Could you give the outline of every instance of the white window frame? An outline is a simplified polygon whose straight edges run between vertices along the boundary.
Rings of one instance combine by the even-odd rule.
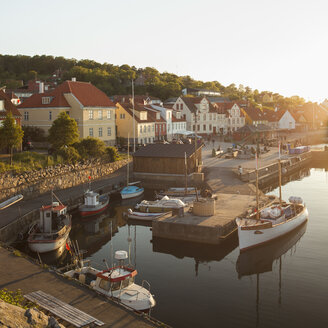
[[[24,121],[29,121],[29,113],[30,112],[26,111],[24,113]]]
[[[93,128],[89,128],[89,136],[92,137],[93,137]]]
[[[88,116],[89,114],[89,120],[93,120],[93,116],[94,118],[93,114],[93,110],[89,110]]]
[[[98,130],[98,136],[101,137],[103,136],[103,131],[102,127],[99,127]]]
[[[111,127],[107,127],[107,136],[111,136]]]
[[[107,119],[111,119],[111,110],[107,110]]]
[[[98,110],[98,119],[101,120],[103,119],[103,111],[102,110]]]

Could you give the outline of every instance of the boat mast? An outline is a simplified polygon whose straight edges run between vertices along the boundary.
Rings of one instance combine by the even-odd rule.
[[[260,219],[259,212],[259,195],[258,178],[258,154],[256,150],[256,208],[257,206],[256,219],[258,220]]]
[[[128,135],[128,150],[127,152],[128,156],[127,171],[127,187],[129,184],[129,148],[130,144],[129,139],[129,132]]]
[[[132,81],[132,98],[133,114],[133,152],[135,152],[136,151],[135,146],[135,118],[134,111],[135,107],[134,102],[134,87],[133,78]]]
[[[184,155],[185,155],[185,197],[187,194],[187,160],[186,151]]]
[[[280,207],[282,204],[282,199],[281,182],[282,179],[281,174],[281,162],[280,145],[280,141],[279,144],[278,150],[279,154],[278,163],[279,179],[279,197]]]

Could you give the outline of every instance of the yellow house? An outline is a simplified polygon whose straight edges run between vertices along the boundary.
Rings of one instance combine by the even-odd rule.
[[[115,122],[115,116],[116,106],[107,96],[107,95],[90,83],[73,81],[65,81],[54,90],[48,93],[36,94],[25,100],[18,108],[22,116],[22,125],[29,126],[35,126],[43,129],[47,133],[53,122],[58,116],[60,112],[65,111],[76,120],[79,130],[80,138],[84,138],[88,136],[99,138],[108,145],[113,145],[116,143]]]
[[[117,131],[117,137],[120,137],[126,139],[129,137],[131,144],[134,136],[137,144],[144,144],[153,143],[155,138],[155,123],[151,116],[149,115],[147,110],[143,105],[139,104],[135,104],[134,115],[134,125],[133,122],[133,107],[131,103],[117,103],[116,119]],[[133,126],[135,131],[133,134]]]

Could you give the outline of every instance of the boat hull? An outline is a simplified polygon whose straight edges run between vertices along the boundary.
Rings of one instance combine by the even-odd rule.
[[[102,212],[108,207],[109,203],[109,197],[107,197],[107,200],[102,204],[101,204],[94,206],[89,206],[83,205],[79,206],[79,212],[82,217],[84,217],[96,215]]]
[[[67,230],[64,235],[57,239],[53,240],[46,240],[34,239],[32,235],[28,240],[28,245],[31,251],[38,253],[45,253],[49,252],[54,251],[65,245],[71,229],[71,227],[68,227]]]
[[[166,213],[150,213],[134,212],[130,212],[132,213],[128,213],[127,216],[129,219],[133,219],[147,221],[151,221],[159,217],[164,214]]]
[[[128,199],[137,197],[143,194],[144,190],[145,189],[141,189],[135,192],[127,193],[121,192],[121,195],[122,199]]]
[[[306,221],[308,217],[308,211],[304,206],[303,210],[294,217],[285,222],[280,223],[276,225],[272,225],[272,227],[264,228],[260,226],[258,228],[254,227],[250,229],[246,227],[242,226],[238,226],[239,247],[241,252],[264,244],[280,237],[290,232],[298,227]]]

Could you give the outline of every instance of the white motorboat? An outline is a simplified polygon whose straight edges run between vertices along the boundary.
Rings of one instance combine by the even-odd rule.
[[[177,209],[182,209],[188,205],[186,204],[179,199],[174,198],[170,198],[166,196],[165,195],[162,199],[153,201],[144,200],[140,203],[135,206],[135,208],[141,212],[152,213],[157,213],[171,211]]]
[[[142,212],[132,211],[132,209],[128,209],[126,215],[128,219],[142,220],[145,221],[151,221],[167,213],[168,212],[152,213],[146,213]]]
[[[270,206],[266,207],[259,211],[258,179],[257,158],[256,156],[256,193],[257,211],[250,216],[242,218],[236,218],[236,223],[238,227],[239,247],[241,252],[254,247],[261,245],[284,235],[295,229],[307,220],[308,216],[308,212],[301,197],[290,197],[288,203],[282,201],[281,192],[281,168],[280,157],[279,160],[279,202]]]
[[[71,229],[71,216],[67,212],[67,207],[61,203],[53,201],[51,205],[43,206],[40,209],[40,217],[39,222],[33,225],[30,229],[28,233],[28,238],[27,240],[29,248],[34,252],[40,253],[44,253],[56,250],[61,247],[65,246],[67,240]]]
[[[150,292],[150,286],[147,281],[143,280],[142,285],[135,284],[134,279],[137,274],[137,270],[129,266],[124,266],[123,261],[129,257],[126,251],[117,251],[115,254],[115,259],[119,260],[119,265],[102,271],[96,269],[90,266],[85,266],[82,260],[82,265],[78,268],[64,273],[66,276],[77,279],[82,283],[89,285],[93,289],[108,297],[112,297],[123,304],[137,311],[146,311],[151,309],[156,304],[152,294]],[[145,283],[149,288],[142,287]]]

